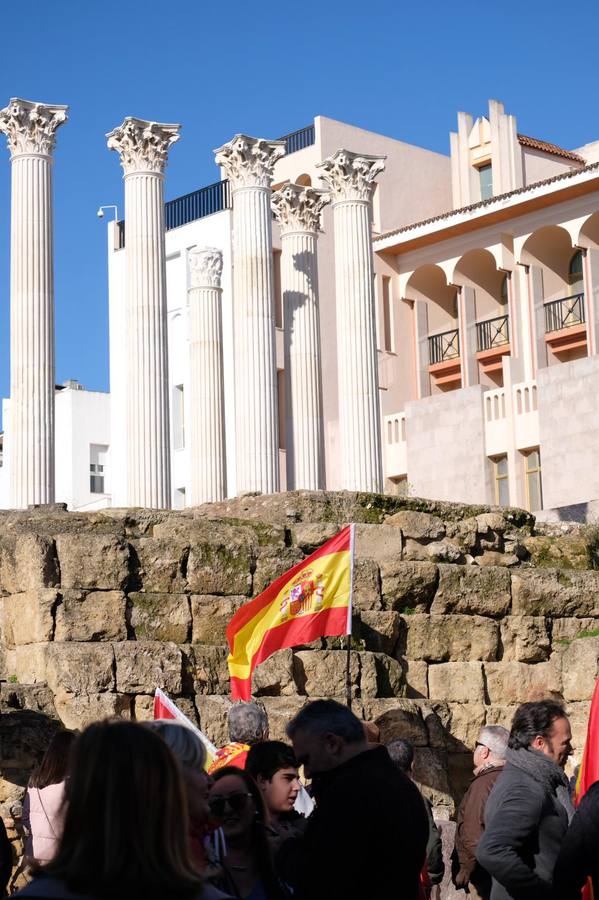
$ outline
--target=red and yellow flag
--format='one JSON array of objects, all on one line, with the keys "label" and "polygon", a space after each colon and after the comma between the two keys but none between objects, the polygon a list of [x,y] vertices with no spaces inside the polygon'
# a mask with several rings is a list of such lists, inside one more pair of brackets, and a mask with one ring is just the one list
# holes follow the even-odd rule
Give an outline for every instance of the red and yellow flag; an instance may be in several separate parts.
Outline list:
[{"label": "red and yellow flag", "polygon": [[[576,784],[574,799],[575,806],[579,805],[584,795],[593,783],[599,780],[599,679],[596,680],[590,711],[587,732],[587,736],[579,769]],[[582,891],[582,900],[593,900],[594,894],[592,882],[590,877]]]},{"label": "red and yellow flag", "polygon": [[339,636],[351,633],[352,581],[354,538],[354,525],[349,525],[325,543],[315,552],[274,581],[265,591],[240,608],[228,625],[227,632],[230,654],[228,658],[232,700],[249,700],[251,696],[251,682],[253,669],[277,650],[307,643],[324,636]]}]

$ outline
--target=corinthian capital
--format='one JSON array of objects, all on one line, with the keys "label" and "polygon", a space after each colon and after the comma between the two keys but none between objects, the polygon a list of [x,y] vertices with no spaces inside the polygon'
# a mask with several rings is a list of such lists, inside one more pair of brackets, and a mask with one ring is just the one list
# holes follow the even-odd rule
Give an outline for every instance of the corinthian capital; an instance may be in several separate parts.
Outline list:
[{"label": "corinthian capital", "polygon": [[282,234],[299,231],[316,232],[321,231],[321,212],[325,205],[331,201],[328,192],[295,184],[287,184],[272,194],[271,206],[280,225]]},{"label": "corinthian capital", "polygon": [[127,116],[122,124],[106,135],[108,148],[117,151],[120,155],[120,159],[125,175],[132,174],[136,172],[153,172],[161,175],[165,168],[169,149],[172,144],[179,140],[179,131],[181,126],[177,124],[156,123]]},{"label": "corinthian capital", "polygon": [[55,133],[59,126],[66,122],[68,106],[58,105],[52,105],[12,98],[7,106],[0,111],[0,132],[6,134],[11,157],[26,154],[51,156],[55,143]]},{"label": "corinthian capital", "polygon": [[209,287],[220,288],[221,284],[221,277],[223,265],[223,258],[222,251],[216,248],[208,247],[206,248],[194,248],[189,252],[190,282],[192,288]]},{"label": "corinthian capital", "polygon": [[225,175],[230,181],[233,189],[244,187],[271,187],[274,166],[277,160],[285,155],[285,141],[269,141],[238,134],[231,141],[214,151],[216,164],[223,168]]},{"label": "corinthian capital", "polygon": [[340,149],[317,166],[322,170],[322,178],[330,189],[333,203],[346,200],[353,201],[371,201],[374,190],[374,181],[377,175],[384,170],[386,157],[373,156],[355,153]]}]

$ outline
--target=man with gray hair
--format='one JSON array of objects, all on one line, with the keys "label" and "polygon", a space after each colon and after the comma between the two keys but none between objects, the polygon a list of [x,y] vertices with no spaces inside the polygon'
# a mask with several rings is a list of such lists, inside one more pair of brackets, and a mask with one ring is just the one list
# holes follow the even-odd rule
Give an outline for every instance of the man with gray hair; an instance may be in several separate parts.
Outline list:
[{"label": "man with gray hair", "polygon": [[249,749],[252,745],[268,739],[269,727],[267,714],[263,707],[256,703],[250,702],[240,702],[235,704],[230,708],[228,716],[228,726],[230,742],[218,751],[209,769],[209,775],[226,766],[235,766],[244,770]]},{"label": "man with gray hair", "polygon": [[509,733],[505,728],[495,725],[484,726],[479,734],[473,752],[474,778],[462,800],[458,811],[453,859],[453,880],[456,888],[466,890],[471,897],[488,900],[491,890],[491,878],[476,860],[476,849],[485,828],[485,806],[490,793],[505,763]]}]

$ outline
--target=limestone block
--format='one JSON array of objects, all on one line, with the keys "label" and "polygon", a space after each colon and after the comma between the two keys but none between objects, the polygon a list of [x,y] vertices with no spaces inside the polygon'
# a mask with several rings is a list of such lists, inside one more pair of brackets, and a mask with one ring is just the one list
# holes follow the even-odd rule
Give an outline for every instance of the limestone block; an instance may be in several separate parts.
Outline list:
[{"label": "limestone block", "polygon": [[353,607],[357,610],[382,610],[380,575],[379,565],[372,559],[357,559],[354,566]]},{"label": "limestone block", "polygon": [[403,680],[405,688],[405,696],[410,699],[419,698],[428,698],[428,667],[427,663],[421,660],[410,660],[403,658],[399,661],[403,672]]},{"label": "limestone block", "polygon": [[414,780],[423,793],[435,807],[442,807],[452,812],[454,806],[448,775],[448,760],[447,753],[442,750],[423,747],[415,748],[414,761]]},{"label": "limestone block", "polygon": [[192,643],[198,643],[216,645],[224,645],[226,641],[226,628],[236,612],[248,599],[244,596],[233,596],[227,597],[212,595],[192,595],[191,600],[192,630]]},{"label": "limestone block", "polygon": [[299,547],[301,551],[307,555],[312,553],[339,531],[338,526],[332,523],[324,522],[301,522],[294,524],[291,528],[291,532],[293,543]]},{"label": "limestone block", "polygon": [[[291,720],[303,707],[309,700],[304,696],[296,696],[264,697],[259,700],[267,712],[269,724],[269,738],[275,740],[282,740],[289,743],[289,739],[286,735],[286,728]],[[360,709],[352,706],[357,715]]]},{"label": "limestone block", "polygon": [[125,611],[126,607],[125,595],[119,591],[96,591],[88,592],[77,590],[65,590],[56,609],[56,621],[55,640],[60,641],[94,641],[127,640],[127,635]]},{"label": "limestone block", "polygon": [[500,725],[504,727],[509,731],[510,730],[514,715],[519,705],[502,705],[494,704],[486,707],[486,719],[485,724],[490,725]]},{"label": "limestone block", "polygon": [[37,643],[33,644],[16,646],[7,660],[6,665],[9,670],[9,677],[15,678],[18,684],[34,684],[47,681],[47,648],[53,645],[49,643]]},{"label": "limestone block", "polygon": [[128,612],[129,622],[137,640],[168,641],[175,643],[184,643],[189,639],[192,622],[188,595],[179,593],[162,593],[130,592],[128,596]]},{"label": "limestone block", "polygon": [[131,554],[135,561],[134,570],[141,588],[151,593],[182,593],[187,586],[183,571],[186,564],[189,550],[189,543],[174,536],[170,539],[151,537],[143,537],[131,541]]},{"label": "limestone block", "polygon": [[505,568],[495,567],[480,568],[472,566],[439,565],[439,583],[430,612],[437,614],[444,614],[453,612],[498,617],[506,614],[510,606],[510,574]]},{"label": "limestone block", "polygon": [[129,576],[129,548],[125,541],[115,535],[101,535],[82,532],[57,535],[56,546],[60,568],[62,589],[95,589],[104,590],[123,589],[127,584]]},{"label": "limestone block", "polygon": [[[137,721],[153,721],[154,695],[148,695],[138,694],[129,698],[131,703],[131,717]],[[182,713],[194,724],[199,727],[199,717],[196,709],[194,699],[187,697],[177,697],[176,704]]]},{"label": "limestone block", "polygon": [[373,697],[397,697],[403,695],[403,673],[400,664],[389,656],[383,653],[371,653],[361,652],[360,657],[361,666],[360,679],[360,694],[362,698]]},{"label": "limestone block", "polygon": [[364,703],[364,716],[367,720],[374,721],[379,728],[381,733],[380,737],[381,743],[387,744],[396,739],[401,738],[409,741],[416,747],[423,747],[429,744],[429,735],[422,708],[417,702],[404,699],[366,699]]},{"label": "limestone block", "polygon": [[490,530],[502,535],[510,526],[510,524],[501,513],[495,512],[483,513],[475,517],[477,530],[481,534],[485,534]]},{"label": "limestone block", "polygon": [[554,535],[540,535],[528,536],[523,539],[523,544],[530,556],[530,561],[536,568],[547,567],[565,569],[590,569],[589,546],[584,536],[579,532],[570,534]]},{"label": "limestone block", "polygon": [[473,553],[478,547],[478,527],[475,518],[469,518],[453,523],[447,524],[447,536],[453,538],[463,548],[466,553]]},{"label": "limestone block", "polygon": [[398,640],[400,631],[400,613],[388,610],[362,610],[359,615],[359,634],[365,643],[366,649],[386,653],[392,655]]},{"label": "limestone block", "polygon": [[588,632],[599,628],[599,621],[597,618],[585,617],[580,618],[576,617],[570,618],[556,618],[551,620],[551,637],[554,648],[558,645],[567,643],[579,637],[582,632]]},{"label": "limestone block", "polygon": [[26,592],[41,588],[48,588],[58,586],[60,578],[54,540],[34,533],[24,534],[4,534],[0,540],[0,592],[9,594]]},{"label": "limestone block", "polygon": [[492,566],[497,566],[512,567],[518,565],[520,561],[517,555],[512,553],[508,554],[492,550],[484,550],[482,553],[474,557],[475,564],[481,567]]},{"label": "limestone block", "polygon": [[409,510],[401,510],[385,519],[386,525],[400,528],[405,538],[410,538],[421,541],[433,541],[441,539],[445,536],[445,525],[439,517],[427,513]]},{"label": "limestone block", "polygon": [[253,674],[252,685],[252,694],[256,696],[275,696],[295,694],[296,690],[294,678],[294,670],[293,651],[289,649],[284,649],[274,653],[256,668]]},{"label": "limestone block", "polygon": [[2,624],[2,641],[8,647],[48,641],[53,640],[54,626],[53,612],[58,601],[58,592],[54,589],[46,589],[40,588],[8,596],[0,599],[0,605]]},{"label": "limestone block", "polygon": [[486,723],[486,706],[480,702],[471,702],[469,703],[443,703],[433,704],[434,709],[442,723],[445,730],[446,746],[450,752],[457,753],[472,752],[481,729]]},{"label": "limestone block", "polygon": [[431,557],[428,552],[428,545],[408,537],[404,542],[403,561],[427,561],[431,559]]},{"label": "limestone block", "polygon": [[430,562],[407,562],[384,563],[381,569],[383,604],[385,608],[397,610],[414,609],[419,612],[427,612],[433,600],[437,586],[438,576],[438,567]]},{"label": "limestone block", "polygon": [[[197,708],[200,720],[200,727],[204,734],[219,748],[229,742],[229,736],[227,722],[228,711],[233,704],[229,696],[198,694],[195,698],[195,704]],[[271,703],[274,698],[267,698]]]},{"label": "limestone block", "polygon": [[514,661],[485,663],[485,671],[488,697],[491,704],[507,705],[548,698],[561,698],[561,680],[558,667],[552,662],[542,662],[535,664]]},{"label": "limestone block", "polygon": [[388,558],[401,560],[403,547],[402,533],[400,529],[388,524],[383,525],[357,524],[355,528],[355,553],[357,558],[369,558],[379,562]]},{"label": "limestone block", "polygon": [[507,616],[501,623],[501,639],[503,647],[503,661],[517,661],[529,663],[540,662],[549,658],[550,644],[546,619],[541,616]]},{"label": "limestone block", "polygon": [[116,689],[121,693],[141,693],[152,694],[157,687],[175,695],[181,693],[182,685],[182,657],[180,648],[173,643],[149,641],[127,641],[113,644],[116,667]]},{"label": "limestone block", "polygon": [[25,710],[35,713],[40,713],[47,718],[56,718],[56,713],[52,691],[44,684],[17,684],[5,682],[0,684],[0,711],[8,712],[18,710]]},{"label": "limestone block", "polygon": [[[299,693],[314,697],[330,697],[343,698],[345,694],[346,672],[346,652],[342,650],[307,650],[296,652],[294,656],[295,674],[295,680]],[[356,695],[360,682],[360,654],[352,650],[350,657],[350,677],[352,688],[352,696]]]},{"label": "limestone block", "polygon": [[55,642],[47,645],[46,658],[47,681],[54,693],[65,692],[75,694],[95,694],[115,690],[113,646],[122,646],[118,644],[82,642]]},{"label": "limestone block", "polygon": [[403,633],[398,650],[409,659],[433,662],[491,660],[496,659],[499,641],[499,626],[497,622],[482,616],[434,615],[415,614],[402,616]]},{"label": "limestone block", "polygon": [[83,729],[92,723],[107,718],[118,717],[131,718],[131,698],[126,695],[109,692],[94,694],[75,694],[59,691],[55,696],[56,711],[64,727],[72,730]]},{"label": "limestone block", "polygon": [[227,664],[228,648],[221,646],[212,646],[197,644],[193,644],[190,648],[186,648],[185,654],[187,664],[190,669],[195,694],[226,694],[230,693],[229,673]]},{"label": "limestone block", "polygon": [[189,532],[190,549],[187,567],[187,579],[189,591],[196,594],[250,595],[252,587],[252,579],[251,572],[255,563],[255,553],[251,529],[245,529],[210,521]]},{"label": "limestone block", "polygon": [[532,615],[546,615],[556,617],[580,617],[599,616],[599,572],[591,571],[584,572],[572,570],[560,571],[549,569],[522,569],[512,573],[513,612],[517,614]]},{"label": "limestone block", "polygon": [[434,700],[446,700],[450,702],[484,702],[484,687],[482,662],[448,662],[429,666],[428,674],[429,692],[430,698]]},{"label": "limestone block", "polygon": [[253,595],[255,596],[263,591],[275,580],[299,562],[303,560],[304,556],[298,547],[279,548],[275,553],[267,553],[261,552],[257,557],[255,571],[253,577]]},{"label": "limestone block", "polygon": [[575,640],[562,652],[562,667],[563,695],[566,701],[578,701],[591,700],[599,671],[599,637],[588,637]]},{"label": "limestone block", "polygon": [[581,762],[583,750],[587,737],[590,707],[590,701],[572,701],[567,704],[567,712],[572,731],[572,739],[573,755],[570,760],[574,766]]},{"label": "limestone block", "polygon": [[445,540],[432,542],[426,545],[425,549],[428,556],[433,562],[461,564],[465,563],[465,556],[461,549],[451,541]]}]

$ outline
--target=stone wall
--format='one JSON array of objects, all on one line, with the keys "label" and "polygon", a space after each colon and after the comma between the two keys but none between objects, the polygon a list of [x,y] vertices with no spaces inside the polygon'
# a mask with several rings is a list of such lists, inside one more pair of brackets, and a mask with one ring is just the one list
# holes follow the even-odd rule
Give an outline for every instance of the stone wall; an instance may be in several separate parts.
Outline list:
[{"label": "stone wall", "polygon": [[[575,749],[580,756],[599,651],[599,572],[594,572],[594,535],[566,525],[535,532],[534,520],[525,512],[348,493],[294,493],[242,498],[178,513],[119,509],[78,515],[54,508],[0,514],[0,745],[1,749],[0,810],[7,816],[18,802],[30,771],[58,721],[72,729],[109,715],[150,718],[154,688],[163,688],[217,745],[226,741],[226,711],[230,704],[224,628],[238,607],[349,521],[357,522],[353,644],[351,671],[354,711],[380,725],[383,741],[404,735],[416,745],[416,775],[441,815],[451,815],[468,779],[476,731],[485,723],[509,724],[515,707],[524,700],[548,696],[564,699],[573,718]],[[255,672],[254,689],[269,712],[272,736],[282,736],[287,719],[310,698],[344,695],[345,653],[338,638],[275,654]]]}]

